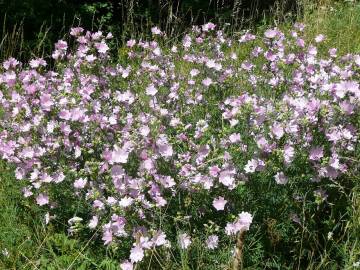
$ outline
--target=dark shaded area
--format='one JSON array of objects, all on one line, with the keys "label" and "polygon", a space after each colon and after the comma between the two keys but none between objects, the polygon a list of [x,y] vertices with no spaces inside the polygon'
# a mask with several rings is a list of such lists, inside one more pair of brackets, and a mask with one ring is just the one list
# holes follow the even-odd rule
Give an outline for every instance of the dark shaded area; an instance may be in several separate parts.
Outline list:
[{"label": "dark shaded area", "polygon": [[[9,43],[8,47],[18,46],[21,58],[30,54],[26,52],[40,44],[44,54],[44,48],[48,48],[57,40],[67,33],[70,27],[80,25],[87,29],[101,29],[112,32],[120,43],[131,37],[145,36],[151,26],[158,25],[170,35],[175,36],[194,24],[202,24],[209,21],[222,24],[231,23],[231,30],[237,30],[250,25],[254,25],[268,15],[278,12],[284,14],[296,14],[297,10],[296,0],[173,0],[90,0],[0,0],[0,20],[3,25],[0,30],[0,48],[5,46],[4,37],[8,39],[13,30],[22,32],[13,44]],[[24,44],[18,44],[21,40]],[[35,53],[39,53],[39,49]]]}]

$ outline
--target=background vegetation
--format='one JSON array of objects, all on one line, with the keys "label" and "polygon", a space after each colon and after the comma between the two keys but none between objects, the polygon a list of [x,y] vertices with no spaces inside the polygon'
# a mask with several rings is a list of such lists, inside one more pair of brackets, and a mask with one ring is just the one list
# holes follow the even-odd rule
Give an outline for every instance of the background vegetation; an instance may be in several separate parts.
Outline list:
[{"label": "background vegetation", "polygon": [[189,26],[195,24],[202,24],[208,21],[222,24],[229,23],[233,32],[248,26],[253,26],[259,23],[267,16],[275,11],[285,17],[294,17],[302,6],[295,0],[192,0],[123,0],[119,1],[113,0],[25,0],[0,0],[0,20],[4,26],[0,29],[1,47],[0,59],[15,54],[21,59],[26,59],[32,54],[49,54],[52,44],[67,33],[71,26],[80,25],[88,30],[101,29],[107,32],[112,31],[118,43],[123,43],[127,38],[147,35],[152,25],[157,25],[169,35],[176,38]]}]

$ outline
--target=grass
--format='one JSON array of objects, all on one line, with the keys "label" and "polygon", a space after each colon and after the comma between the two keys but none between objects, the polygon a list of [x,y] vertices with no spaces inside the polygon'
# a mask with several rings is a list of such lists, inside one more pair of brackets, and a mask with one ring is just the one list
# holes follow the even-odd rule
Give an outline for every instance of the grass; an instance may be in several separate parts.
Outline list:
[{"label": "grass", "polygon": [[40,210],[33,206],[30,207],[22,197],[20,183],[15,179],[12,169],[1,163],[0,168],[0,247],[0,269],[32,269],[92,269],[118,269],[118,263],[109,257],[101,260],[96,260],[95,254],[91,254],[91,249],[87,248],[88,244],[74,239],[70,239],[65,233],[56,233],[54,226],[45,226],[44,214]]},{"label": "grass", "polygon": [[317,7],[310,3],[313,1],[309,1],[305,10],[304,21],[308,27],[307,28],[307,33],[309,38],[314,38],[316,35],[321,33],[326,35],[327,39],[325,44],[327,48],[334,47],[338,49],[339,54],[354,53],[360,53],[360,1],[352,1],[355,3],[349,4],[342,2],[336,4],[332,4],[331,1],[326,1],[321,5]]},{"label": "grass", "polygon": [[[66,224],[61,224],[45,226],[43,212],[37,208],[28,204],[23,198],[21,192],[21,183],[16,180],[12,168],[0,162],[0,269],[118,269],[119,263],[114,255],[118,250],[96,250],[95,245],[90,244],[91,236],[85,241],[80,239],[68,237],[65,230],[59,230],[59,228],[65,228]],[[351,204],[344,212],[344,218],[341,222],[331,225],[335,228],[340,227],[344,230],[342,237],[333,242],[330,234],[319,257],[305,263],[300,263],[301,259],[308,250],[301,248],[299,254],[293,254],[292,258],[286,258],[292,266],[281,265],[284,259],[275,254],[272,258],[261,262],[264,248],[256,237],[260,232],[255,232],[255,236],[247,240],[246,252],[252,255],[254,259],[246,265],[246,269],[341,269],[355,269],[353,265],[360,261],[360,209],[360,175],[349,175],[353,182],[353,189],[345,195]],[[333,47],[338,48],[339,54],[354,53],[360,53],[360,3],[348,4],[341,3],[335,4],[325,2],[318,6],[313,5],[310,1],[306,6],[303,19],[306,25],[306,35],[309,40],[313,39],[317,34],[323,34],[327,37],[321,53],[326,53],[328,49]],[[200,243],[195,243],[190,252],[181,254],[179,261],[169,258],[162,258],[160,254],[153,254],[146,269],[156,269],[154,265],[162,265],[164,269],[194,269],[189,267],[190,261],[199,269],[227,269],[230,256],[231,248],[213,252],[202,250]],[[282,230],[286,230],[282,224],[278,224],[270,218],[266,224],[267,235],[276,242],[278,238],[282,236]],[[311,240],[318,241],[317,235],[313,235],[306,228],[302,228],[303,241]],[[6,54],[4,47],[2,42],[0,49],[2,54]],[[20,37],[15,30],[14,35],[16,39]],[[288,28],[287,23],[278,26]],[[155,261],[163,259],[159,264]],[[306,255],[311,258],[311,254]],[[334,253],[338,257],[333,257]]]}]

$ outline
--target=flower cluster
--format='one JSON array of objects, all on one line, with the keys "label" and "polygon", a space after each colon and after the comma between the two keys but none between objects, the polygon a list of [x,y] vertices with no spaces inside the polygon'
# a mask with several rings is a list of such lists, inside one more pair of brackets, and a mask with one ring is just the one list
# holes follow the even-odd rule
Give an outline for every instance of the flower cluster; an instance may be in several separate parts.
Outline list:
[{"label": "flower cluster", "polygon": [[[205,243],[209,249],[215,249],[219,243],[219,236],[233,235],[243,230],[249,230],[253,218],[251,214],[235,208],[232,193],[252,179],[257,173],[267,171],[272,174],[272,182],[284,186],[292,181],[290,173],[294,160],[301,159],[311,171],[311,181],[334,180],[348,171],[358,138],[357,126],[352,120],[359,110],[360,94],[359,85],[360,55],[336,56],[336,49],[331,49],[326,57],[321,57],[315,45],[306,43],[302,37],[303,25],[297,25],[287,36],[276,28],[267,30],[261,38],[246,32],[237,40],[229,38],[212,23],[194,28],[181,43],[169,49],[159,45],[166,36],[156,27],[152,29],[154,41],[133,40],[127,41],[127,60],[114,63],[107,41],[112,38],[111,34],[85,32],[81,27],[73,28],[70,33],[77,42],[73,50],[64,39],[57,42],[52,57],[56,63],[56,69],[47,70],[45,59],[32,59],[27,67],[12,58],[3,63],[3,71],[0,75],[0,100],[1,108],[0,156],[16,166],[16,178],[26,183],[23,193],[41,206],[51,209],[59,206],[56,200],[60,195],[53,186],[64,184],[73,195],[91,206],[91,216],[86,226],[91,230],[101,230],[104,244],[109,245],[130,237],[134,243],[128,259],[122,263],[122,269],[130,269],[144,258],[147,250],[162,246],[167,248],[174,244],[185,250],[192,242],[189,233],[178,234],[177,243],[171,243],[162,228],[161,216],[181,198],[201,193],[209,207],[205,211],[223,214],[226,225],[222,227],[223,234],[209,234]],[[327,38],[321,35],[313,41],[320,46]],[[245,57],[243,48],[251,48]],[[239,216],[235,219],[230,217],[231,212]]]}]

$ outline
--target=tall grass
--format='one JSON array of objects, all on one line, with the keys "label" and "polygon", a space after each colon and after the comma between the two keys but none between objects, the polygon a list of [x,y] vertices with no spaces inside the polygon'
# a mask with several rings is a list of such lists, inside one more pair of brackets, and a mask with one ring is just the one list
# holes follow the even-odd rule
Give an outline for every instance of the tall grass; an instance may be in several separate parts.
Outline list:
[{"label": "tall grass", "polygon": [[[63,14],[63,19],[59,18],[55,20],[49,16],[34,33],[24,33],[24,26],[22,21],[15,25],[8,25],[8,20],[5,13],[2,30],[0,28],[0,61],[11,56],[21,60],[25,60],[34,55],[47,56],[51,54],[52,46],[70,27],[80,25],[90,30],[98,29],[108,32],[114,33],[116,46],[121,46],[130,38],[143,39],[149,37],[151,27],[156,24],[175,42],[191,25],[204,23],[210,21],[226,27],[227,32],[234,33],[247,28],[254,28],[273,19],[278,23],[295,19],[301,10],[300,0],[275,0],[273,6],[270,2],[258,0],[250,1],[241,0],[227,1],[222,0],[202,1],[178,1],[166,0],[152,1],[124,0],[117,4],[101,2],[79,4],[80,11],[71,10],[68,14]],[[22,20],[27,21],[26,15]],[[79,11],[83,16],[82,18],[78,13]],[[153,6],[145,3],[153,3]]]},{"label": "tall grass", "polygon": [[24,42],[24,35],[23,26],[21,22],[19,24],[15,24],[10,32],[6,31],[6,15],[2,24],[2,35],[0,35],[0,60],[5,59],[11,56],[16,55],[21,58],[22,57]]},{"label": "tall grass", "polygon": [[5,16],[4,20],[2,23],[2,30],[0,33],[0,62],[10,57],[14,57],[20,60],[24,61],[33,57],[48,57],[51,53],[53,43],[49,37],[49,32],[51,31],[51,27],[43,23],[38,32],[35,40],[29,41],[25,40],[24,35],[24,27],[23,22],[13,25],[11,31],[6,30],[7,21]]},{"label": "tall grass", "polygon": [[314,38],[317,34],[321,33],[325,34],[327,38],[326,43],[327,47],[334,47],[338,49],[339,54],[354,53],[360,53],[360,1],[341,1],[337,3],[333,3],[333,1],[325,0],[320,4],[314,4],[314,2],[310,0],[304,0],[305,9],[304,10],[303,19],[307,26],[308,39]]},{"label": "tall grass", "polygon": [[[333,47],[338,49],[339,54],[344,55],[348,53],[360,54],[360,1],[351,1],[336,3],[324,0],[321,4],[317,5],[308,0],[306,4],[307,8],[304,10],[303,19],[307,27],[306,31],[308,39],[312,39],[320,33],[326,35],[326,41],[323,53],[328,49]],[[352,207],[348,210],[350,219],[347,221],[343,242],[338,244],[336,248],[340,249],[344,256],[345,265],[345,269],[355,269],[354,265],[360,261],[360,243],[359,239],[360,231],[360,179],[359,174],[351,176],[354,182],[354,187],[350,193],[349,198],[352,202]],[[324,253],[324,258],[322,265],[326,266],[326,261],[328,259]],[[325,269],[314,264],[312,269]],[[360,160],[357,160],[357,170],[359,173],[360,164]]]}]

